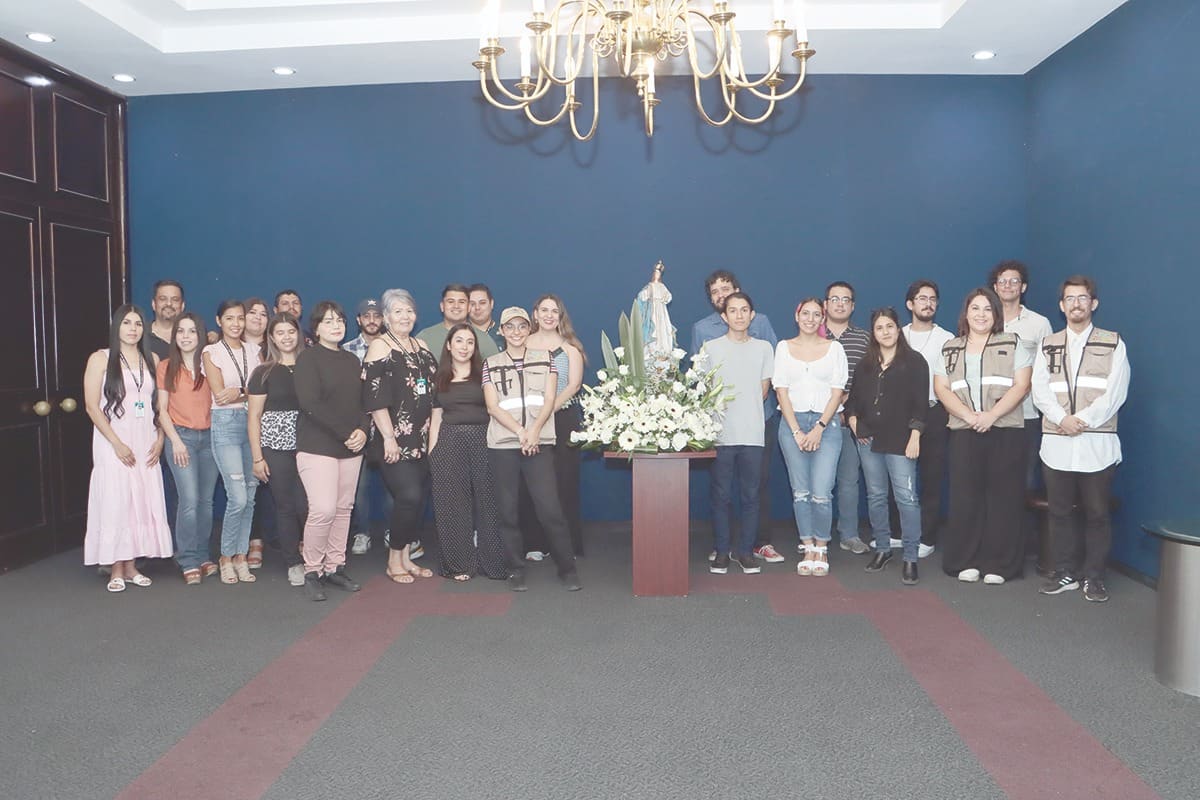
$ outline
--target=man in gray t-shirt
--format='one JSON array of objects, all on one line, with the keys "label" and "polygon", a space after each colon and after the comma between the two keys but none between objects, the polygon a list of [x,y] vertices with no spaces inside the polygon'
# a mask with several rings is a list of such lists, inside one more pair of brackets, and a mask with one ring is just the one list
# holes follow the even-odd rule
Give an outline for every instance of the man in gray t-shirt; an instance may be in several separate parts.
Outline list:
[{"label": "man in gray t-shirt", "polygon": [[[726,574],[732,557],[745,573],[752,574],[762,571],[752,552],[760,514],[759,487],[763,458],[765,420],[763,403],[773,372],[773,349],[768,342],[750,337],[748,332],[754,313],[752,301],[746,293],[736,292],[728,296],[721,316],[729,328],[727,335],[707,341],[701,350],[707,355],[709,368],[714,369],[732,398],[726,409],[722,431],[717,440],[715,461],[711,474],[711,492],[716,555],[710,566],[710,573]],[[737,545],[731,549],[731,515],[732,493],[736,474],[741,504],[740,529]]]}]

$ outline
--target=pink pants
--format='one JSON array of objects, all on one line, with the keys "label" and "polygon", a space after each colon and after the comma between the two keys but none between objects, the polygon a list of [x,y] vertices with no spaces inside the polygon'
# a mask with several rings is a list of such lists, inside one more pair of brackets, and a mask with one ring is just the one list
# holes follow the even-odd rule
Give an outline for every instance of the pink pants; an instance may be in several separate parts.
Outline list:
[{"label": "pink pants", "polygon": [[354,504],[362,456],[340,459],[301,452],[296,456],[297,469],[307,497],[309,510],[304,530],[302,551],[306,572],[331,573],[345,564],[351,514]]}]

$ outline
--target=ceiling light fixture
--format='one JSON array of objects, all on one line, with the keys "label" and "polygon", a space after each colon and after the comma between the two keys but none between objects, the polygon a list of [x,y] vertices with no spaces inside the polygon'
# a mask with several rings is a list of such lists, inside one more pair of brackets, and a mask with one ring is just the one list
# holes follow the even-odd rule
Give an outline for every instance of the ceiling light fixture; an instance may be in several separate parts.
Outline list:
[{"label": "ceiling light fixture", "polygon": [[25,82],[30,85],[36,87],[43,87],[51,85],[52,81],[45,77],[38,75],[26,77]]},{"label": "ceiling light fixture", "polygon": [[972,56],[974,60],[981,61],[990,60],[996,57],[996,52],[989,50],[980,50],[975,52]]},{"label": "ceiling light fixture", "polygon": [[129,74],[123,73],[117,73],[112,76],[115,81],[123,83],[130,83],[136,81],[135,77]]},{"label": "ceiling light fixture", "polygon": [[293,68],[281,66],[273,69],[273,74],[281,76],[290,76],[295,74],[297,71]]},{"label": "ceiling light fixture", "polygon": [[56,40],[54,37],[48,34],[39,32],[31,32],[26,34],[27,38],[32,41],[40,43],[52,43]]},{"label": "ceiling light fixture", "polygon": [[[520,78],[514,92],[502,85],[497,62],[506,51],[500,44],[500,0],[487,0],[481,19],[483,25],[478,60],[472,63],[479,71],[481,90],[488,102],[501,109],[521,111],[537,126],[552,126],[568,114],[572,133],[580,142],[591,139],[598,126],[600,59],[612,56],[621,77],[633,79],[643,110],[646,136],[653,136],[654,108],[661,103],[655,92],[655,71],[666,71],[656,64],[685,55],[695,86],[697,112],[710,125],[722,126],[735,119],[748,124],[759,124],[771,116],[777,102],[793,96],[805,80],[807,61],[816,53],[808,45],[804,0],[795,0],[791,20],[787,19],[783,0],[772,0],[772,25],[765,33],[768,55],[764,73],[755,81],[748,76],[730,0],[714,0],[711,14],[700,11],[700,0],[558,0],[548,15],[545,0],[532,0],[532,20],[524,25],[529,31],[520,40]],[[576,113],[582,106],[575,92],[575,83],[589,60],[592,74],[592,121],[585,135],[576,127]],[[719,85],[724,107],[716,120],[706,111],[700,98],[700,82],[714,77]],[[531,107],[557,85],[564,91],[561,105],[549,118],[538,118]],[[795,46],[789,53],[799,62],[795,85],[783,91],[782,58],[787,40],[794,38]],[[751,95],[767,104],[757,116],[746,114],[736,106],[739,95]],[[557,52],[561,38],[566,52],[560,69]],[[700,66],[701,52],[707,64]]]}]

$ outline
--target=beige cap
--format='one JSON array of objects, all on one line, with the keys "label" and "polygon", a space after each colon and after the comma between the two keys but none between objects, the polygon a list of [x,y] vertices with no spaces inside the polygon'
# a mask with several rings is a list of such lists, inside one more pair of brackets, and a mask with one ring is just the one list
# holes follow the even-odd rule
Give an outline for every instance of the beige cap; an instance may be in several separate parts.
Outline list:
[{"label": "beige cap", "polygon": [[527,322],[530,322],[530,317],[522,307],[514,307],[505,308],[500,315],[500,325],[503,326],[511,320],[517,318],[523,319]]}]

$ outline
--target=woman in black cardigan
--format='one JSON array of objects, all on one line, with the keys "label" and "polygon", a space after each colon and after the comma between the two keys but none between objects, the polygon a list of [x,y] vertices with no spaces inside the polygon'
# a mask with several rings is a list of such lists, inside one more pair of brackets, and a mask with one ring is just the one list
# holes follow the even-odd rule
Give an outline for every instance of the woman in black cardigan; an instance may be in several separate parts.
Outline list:
[{"label": "woman in black cardigan", "polygon": [[890,546],[891,530],[888,509],[889,483],[898,507],[903,541],[902,582],[910,586],[918,581],[917,561],[921,534],[917,479],[917,463],[928,400],[929,375],[927,361],[907,345],[895,309],[885,308],[871,312],[871,340],[867,353],[856,369],[852,394],[846,408],[849,424],[856,437],[867,490],[869,516],[875,539],[875,552],[865,570],[872,572],[882,571],[893,557]]}]

